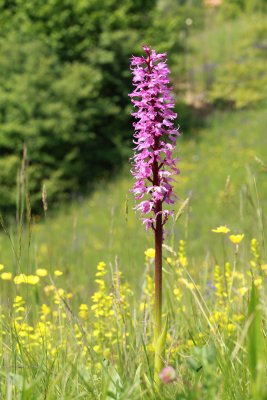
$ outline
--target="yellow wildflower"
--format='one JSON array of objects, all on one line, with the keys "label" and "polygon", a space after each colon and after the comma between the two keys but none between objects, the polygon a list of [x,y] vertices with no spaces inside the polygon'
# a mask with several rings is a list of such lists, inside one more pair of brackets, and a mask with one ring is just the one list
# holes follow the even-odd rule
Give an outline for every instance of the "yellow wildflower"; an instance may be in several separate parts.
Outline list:
[{"label": "yellow wildflower", "polygon": [[187,339],[187,346],[189,347],[193,347],[194,345],[194,344],[193,340],[189,339],[188,341]]},{"label": "yellow wildflower", "polygon": [[209,319],[213,323],[221,322],[222,323],[225,318],[225,316],[224,316],[222,311],[215,310],[212,315],[211,315]]},{"label": "yellow wildflower", "polygon": [[17,313],[22,311],[23,313],[25,311],[25,307],[21,306],[22,307],[17,307],[15,311],[16,313],[17,311]]},{"label": "yellow wildflower", "polygon": [[17,286],[18,285],[22,283],[26,283],[27,276],[24,274],[20,274],[14,277],[14,282]]},{"label": "yellow wildflower", "polygon": [[102,261],[98,263],[97,268],[98,271],[102,271],[105,270],[106,264],[106,263]]},{"label": "yellow wildflower", "polygon": [[63,297],[65,292],[63,288],[59,288],[58,291],[57,290],[59,296],[62,297]]},{"label": "yellow wildflower", "polygon": [[230,333],[236,330],[236,328],[234,324],[230,323],[227,324],[227,329],[229,333]]},{"label": "yellow wildflower", "polygon": [[238,244],[243,240],[244,236],[244,234],[238,234],[236,235],[230,235],[229,237],[230,241],[234,244]]},{"label": "yellow wildflower", "polygon": [[51,310],[50,307],[45,304],[42,304],[41,309],[41,313],[46,316],[46,315],[50,314]]},{"label": "yellow wildflower", "polygon": [[54,272],[54,276],[57,277],[64,275],[63,274],[63,272],[59,270],[55,270]]},{"label": "yellow wildflower", "polygon": [[36,285],[35,284],[39,283],[40,279],[38,276],[34,275],[30,275],[28,276],[27,277],[27,282],[25,282],[32,285]]},{"label": "yellow wildflower", "polygon": [[101,352],[101,349],[99,345],[95,345],[94,347],[93,345],[93,350],[97,353]]},{"label": "yellow wildflower", "polygon": [[261,277],[256,277],[258,278],[254,279],[254,284],[256,287],[260,287],[263,281]]},{"label": "yellow wildflower", "polygon": [[233,315],[233,319],[235,322],[239,322],[243,320],[244,319],[244,315],[240,314],[235,314]]},{"label": "yellow wildflower", "polygon": [[100,334],[101,333],[99,329],[95,329],[93,332],[93,336],[96,337],[98,337]]},{"label": "yellow wildflower", "polygon": [[0,271],[4,269],[4,265],[0,263]]},{"label": "yellow wildflower", "polygon": [[241,295],[242,297],[246,292],[247,294],[248,288],[244,286],[244,287],[239,288],[238,291]]},{"label": "yellow wildflower", "polygon": [[36,271],[36,275],[40,277],[44,277],[47,276],[48,273],[46,269],[44,269],[38,268]]},{"label": "yellow wildflower", "polygon": [[6,280],[8,281],[12,279],[12,273],[10,272],[5,272],[1,274],[1,278],[2,280]]},{"label": "yellow wildflower", "polygon": [[173,293],[177,300],[180,301],[182,297],[182,290],[181,292],[180,288],[177,287],[173,289]]},{"label": "yellow wildflower", "polygon": [[22,297],[20,296],[16,296],[14,299],[14,303],[13,305],[14,307],[19,306],[20,306],[20,305],[25,303]]},{"label": "yellow wildflower", "polygon": [[54,287],[53,285],[47,285],[44,287],[44,291],[47,295],[48,294],[56,289]]},{"label": "yellow wildflower", "polygon": [[146,304],[145,302],[141,302],[139,306],[140,313],[141,312],[143,312],[145,310]]},{"label": "yellow wildflower", "polygon": [[155,249],[153,248],[148,248],[144,253],[147,258],[155,258]]},{"label": "yellow wildflower", "polygon": [[28,276],[24,274],[21,274],[14,277],[14,283],[17,285],[22,284],[22,283],[34,285],[38,283],[40,280],[40,278],[38,276],[34,275],[28,275]]},{"label": "yellow wildflower", "polygon": [[51,351],[51,355],[54,356],[56,355],[57,351],[57,349],[56,348],[52,348]]},{"label": "yellow wildflower", "polygon": [[79,308],[79,313],[77,314],[81,317],[79,318],[86,319],[87,319],[88,315],[88,306],[85,304],[81,304]]},{"label": "yellow wildflower", "polygon": [[186,244],[184,240],[180,240],[179,243],[178,258],[179,264],[183,266],[183,267],[187,267],[188,266],[188,262],[185,249],[185,244]]},{"label": "yellow wildflower", "polygon": [[231,230],[226,226],[220,226],[214,229],[212,229],[212,232],[219,233],[221,233],[225,234],[229,232]]}]

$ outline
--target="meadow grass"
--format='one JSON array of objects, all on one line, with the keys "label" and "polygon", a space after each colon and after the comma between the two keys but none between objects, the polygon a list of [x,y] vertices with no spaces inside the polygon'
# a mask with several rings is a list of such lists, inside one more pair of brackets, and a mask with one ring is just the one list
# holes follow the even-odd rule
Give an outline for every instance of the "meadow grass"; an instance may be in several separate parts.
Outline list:
[{"label": "meadow grass", "polygon": [[160,395],[153,385],[153,308],[154,296],[153,273],[154,249],[147,249],[143,255],[143,284],[138,294],[126,281],[117,264],[111,265],[99,261],[95,271],[95,289],[91,295],[81,297],[80,288],[71,283],[64,272],[39,268],[31,275],[17,274],[13,280],[1,265],[1,351],[2,375],[0,388],[1,398],[30,399],[151,399],[155,398],[170,399],[266,399],[265,373],[266,363],[266,340],[262,329],[265,325],[267,265],[263,255],[263,249],[258,240],[251,237],[249,249],[245,249],[244,235],[234,235],[224,226],[211,233],[223,248],[223,257],[208,257],[197,263],[188,258],[186,248],[191,245],[180,239],[177,251],[164,244],[164,319],[169,315],[166,352],[164,362],[166,366],[172,366],[176,372],[174,382],[162,386]]},{"label": "meadow grass", "polygon": [[[266,323],[263,311],[266,300],[266,255],[264,223],[266,208],[266,173],[264,165],[254,160],[256,156],[264,161],[264,142],[265,110],[218,115],[209,120],[206,129],[195,138],[181,140],[180,146],[182,155],[180,163],[182,174],[177,183],[177,191],[181,196],[175,212],[178,220],[170,224],[164,247],[164,312],[169,314],[168,336],[165,363],[174,367],[178,378],[171,384],[164,385],[160,397],[153,389],[153,251],[145,251],[152,247],[152,238],[145,231],[132,210],[132,199],[126,202],[131,181],[127,174],[95,192],[92,197],[63,209],[57,215],[42,221],[31,221],[30,226],[24,225],[22,235],[8,227],[6,234],[1,234],[1,293],[2,333],[1,349],[2,373],[0,392],[2,398],[14,399],[147,399],[151,398],[176,399],[252,399],[265,398],[262,365],[266,345],[261,324]],[[232,243],[229,234],[246,234],[239,245]],[[211,232],[219,225],[226,225],[232,230],[227,234]],[[253,303],[251,299],[252,277],[255,283],[257,292]],[[248,356],[252,348],[256,356],[250,362]],[[254,319],[255,310],[261,315]],[[258,134],[250,135],[251,130]]]},{"label": "meadow grass", "polygon": [[[176,191],[179,197],[175,210],[176,214],[186,198],[190,197],[189,205],[185,208],[183,217],[174,227],[171,221],[167,228],[166,244],[170,244],[175,247],[180,239],[186,239],[190,244],[188,251],[190,256],[196,259],[203,259],[211,248],[219,251],[218,245],[210,233],[211,229],[218,225],[228,224],[234,231],[248,233],[258,236],[261,222],[257,221],[259,204],[266,213],[266,198],[267,194],[266,171],[257,159],[266,163],[265,149],[267,145],[265,131],[267,116],[266,110],[235,112],[233,113],[219,113],[211,117],[204,129],[187,139],[185,134],[179,142],[179,151],[181,175],[177,178]],[[39,267],[53,270],[57,268],[63,270],[72,285],[81,285],[85,290],[92,289],[91,283],[97,263],[101,260],[114,263],[115,257],[118,257],[120,267],[127,279],[134,285],[139,286],[143,268],[143,251],[153,245],[153,237],[146,232],[133,210],[133,200],[129,190],[134,185],[128,171],[109,184],[102,185],[91,197],[61,208],[56,214],[49,217],[50,210],[46,220],[41,216],[32,221],[32,236],[30,253],[23,251],[23,272],[30,273]],[[1,261],[14,273],[18,273],[18,265],[10,241],[6,235],[0,235]],[[28,248],[28,234],[22,236],[24,250]],[[18,243],[16,227],[10,233],[14,241]],[[255,188],[254,175],[257,187]]]},{"label": "meadow grass", "polygon": [[[219,111],[210,116],[203,127],[196,132],[185,132],[178,145],[181,174],[176,183],[176,192],[179,197],[174,214],[175,220],[169,222],[164,246],[164,319],[169,318],[165,364],[174,368],[176,376],[171,384],[163,384],[160,395],[156,392],[153,381],[153,235],[147,233],[132,209],[134,205],[129,190],[133,184],[127,167],[121,175],[108,184],[101,183],[93,195],[51,212],[47,193],[48,211],[46,216],[25,217],[26,223],[5,227],[0,237],[0,265],[1,316],[0,356],[1,362],[0,399],[60,399],[186,399],[251,400],[266,399],[266,299],[267,267],[265,216],[267,211],[266,108],[236,112]],[[230,231],[222,227],[222,233],[211,231],[217,227],[226,225]],[[236,28],[240,37],[243,29]]]}]

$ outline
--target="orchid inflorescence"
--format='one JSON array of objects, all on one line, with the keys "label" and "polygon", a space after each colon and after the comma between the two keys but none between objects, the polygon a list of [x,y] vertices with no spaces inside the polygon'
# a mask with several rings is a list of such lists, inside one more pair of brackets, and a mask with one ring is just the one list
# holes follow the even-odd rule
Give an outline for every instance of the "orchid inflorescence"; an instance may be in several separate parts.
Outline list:
[{"label": "orchid inflorescence", "polygon": [[131,114],[138,120],[132,124],[135,130],[134,141],[136,145],[133,160],[133,166],[132,173],[136,180],[134,185],[133,192],[137,201],[141,200],[136,207],[144,216],[143,221],[147,229],[152,227],[155,231],[155,226],[158,214],[162,214],[162,224],[163,226],[173,211],[162,209],[162,203],[173,204],[176,197],[173,191],[172,180],[173,182],[173,175],[180,173],[176,166],[177,159],[173,157],[172,153],[176,143],[176,138],[179,134],[178,129],[174,127],[173,121],[177,115],[172,110],[174,107],[174,100],[171,94],[171,88],[169,85],[169,70],[166,63],[166,54],[158,54],[147,46],[143,46],[147,57],[139,57],[133,56],[131,60],[131,68],[133,75],[133,84],[135,87],[134,91],[129,95],[133,104],[138,110]]}]

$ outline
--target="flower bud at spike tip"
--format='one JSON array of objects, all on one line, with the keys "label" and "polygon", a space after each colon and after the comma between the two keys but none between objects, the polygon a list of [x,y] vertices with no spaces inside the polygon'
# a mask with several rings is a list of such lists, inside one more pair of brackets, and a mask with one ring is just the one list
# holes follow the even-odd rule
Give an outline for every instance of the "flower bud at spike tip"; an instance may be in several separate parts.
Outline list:
[{"label": "flower bud at spike tip", "polygon": [[179,134],[178,129],[174,127],[173,121],[177,116],[172,110],[174,107],[174,100],[171,94],[171,88],[169,85],[169,70],[166,63],[166,54],[158,54],[153,50],[146,46],[142,47],[147,56],[139,57],[132,57],[131,62],[131,68],[133,75],[133,84],[135,87],[134,91],[129,95],[133,104],[136,109],[132,114],[136,120],[133,124],[135,131],[134,135],[135,153],[133,159],[133,164],[132,173],[136,180],[132,190],[138,203],[136,209],[140,211],[147,229],[151,227],[154,228],[156,223],[157,215],[162,213],[162,225],[164,225],[172,211],[165,209],[163,210],[156,205],[165,203],[169,205],[174,203],[176,197],[173,191],[173,176],[180,172],[176,167],[176,160],[173,156],[172,153],[176,144],[176,139]]}]

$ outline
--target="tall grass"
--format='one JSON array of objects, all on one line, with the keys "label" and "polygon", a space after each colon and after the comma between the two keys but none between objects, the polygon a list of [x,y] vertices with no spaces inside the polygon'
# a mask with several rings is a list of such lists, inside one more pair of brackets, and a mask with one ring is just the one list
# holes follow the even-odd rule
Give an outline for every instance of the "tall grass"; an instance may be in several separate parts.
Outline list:
[{"label": "tall grass", "polygon": [[[218,243],[217,248],[222,250],[203,254],[203,258],[188,257],[187,251],[192,243],[175,239],[176,229],[188,219],[188,201],[182,208],[173,227],[174,236],[164,246],[164,311],[170,313],[165,364],[174,368],[176,376],[172,383],[163,385],[160,396],[155,389],[153,375],[153,321],[152,317],[153,301],[152,251],[140,252],[140,267],[144,273],[132,283],[134,273],[128,274],[127,281],[121,272],[122,266],[117,259],[108,263],[100,262],[93,272],[95,289],[88,293],[87,288],[81,286],[78,267],[71,273],[77,275],[77,282],[70,280],[67,267],[69,248],[61,255],[62,263],[42,264],[42,257],[49,257],[49,250],[57,246],[53,238],[43,247],[35,245],[39,232],[29,226],[25,237],[19,223],[19,236],[9,235],[10,246],[14,254],[13,279],[7,279],[1,274],[1,347],[2,377],[0,387],[1,397],[11,399],[148,399],[152,398],[173,399],[249,399],[266,398],[265,372],[266,362],[265,316],[267,272],[263,213],[254,176],[249,175],[242,204],[249,199],[258,217],[251,226],[251,232],[257,229],[257,236],[246,232],[245,239],[236,244],[229,239],[229,235],[244,232],[214,233],[207,227],[210,238]],[[23,272],[27,276],[39,276],[39,281],[24,278],[19,285],[13,281],[14,275],[19,276]],[[4,268],[1,272],[11,271],[8,264],[3,260]],[[47,220],[42,230],[46,229],[51,221]],[[137,290],[133,289],[138,283],[143,286]],[[27,242],[34,248],[28,252]],[[147,246],[143,243],[139,248],[145,250]],[[29,211],[27,220],[30,225]]]},{"label": "tall grass", "polygon": [[[266,306],[267,264],[265,219],[267,203],[266,156],[266,109],[216,113],[207,120],[205,128],[189,136],[185,133],[179,148],[180,165],[182,173],[178,180],[176,190],[179,197],[174,220],[169,223],[164,248],[164,312],[169,318],[165,365],[173,367],[176,375],[172,383],[163,385],[161,395],[156,394],[153,376],[153,275],[152,271],[153,257],[153,238],[147,234],[134,214],[132,198],[128,194],[132,183],[127,169],[118,179],[105,186],[101,185],[92,196],[50,212],[49,191],[46,195],[47,208],[45,215],[31,216],[30,197],[27,191],[26,151],[18,179],[18,210],[15,224],[9,227],[1,217],[0,254],[1,325],[0,346],[0,398],[9,400],[74,399],[175,399],[184,400],[215,399],[222,400],[267,399],[265,378],[266,374]],[[230,233],[216,233],[211,230],[221,225],[228,225]],[[241,233],[245,235],[239,244],[233,243],[228,236]]]}]

